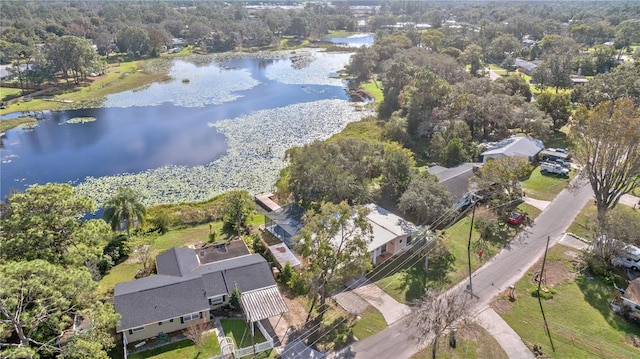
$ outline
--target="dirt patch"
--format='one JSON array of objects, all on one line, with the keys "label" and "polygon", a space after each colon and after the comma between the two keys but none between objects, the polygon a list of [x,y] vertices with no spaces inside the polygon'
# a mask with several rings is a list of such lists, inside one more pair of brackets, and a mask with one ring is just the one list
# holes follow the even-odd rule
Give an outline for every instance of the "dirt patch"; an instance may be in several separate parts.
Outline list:
[{"label": "dirt patch", "polygon": [[[551,287],[565,283],[571,280],[575,279],[575,273],[568,268],[560,261],[553,261],[545,263],[545,272],[542,278],[542,285]],[[539,279],[540,281],[541,264],[537,264],[534,268],[534,273],[531,278],[531,280],[534,284],[538,284]]]},{"label": "dirt patch", "polygon": [[498,314],[505,314],[510,312],[513,305],[513,302],[510,297],[510,290],[506,290],[502,292],[492,301],[491,306]]},{"label": "dirt patch", "polygon": [[305,322],[308,312],[307,310],[301,302],[301,301],[295,299],[290,291],[281,289],[281,293],[283,293],[283,297],[288,308],[289,312],[283,315],[283,319],[286,320],[290,327],[299,328],[303,326]]}]

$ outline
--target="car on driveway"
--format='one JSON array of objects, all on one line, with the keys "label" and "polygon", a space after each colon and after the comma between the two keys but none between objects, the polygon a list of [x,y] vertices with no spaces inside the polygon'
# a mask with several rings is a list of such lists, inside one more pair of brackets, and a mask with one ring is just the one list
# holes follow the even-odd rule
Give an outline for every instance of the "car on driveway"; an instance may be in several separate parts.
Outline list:
[{"label": "car on driveway", "polygon": [[523,222],[525,218],[525,214],[520,212],[512,212],[512,213],[507,220],[507,223],[513,225],[518,225]]}]

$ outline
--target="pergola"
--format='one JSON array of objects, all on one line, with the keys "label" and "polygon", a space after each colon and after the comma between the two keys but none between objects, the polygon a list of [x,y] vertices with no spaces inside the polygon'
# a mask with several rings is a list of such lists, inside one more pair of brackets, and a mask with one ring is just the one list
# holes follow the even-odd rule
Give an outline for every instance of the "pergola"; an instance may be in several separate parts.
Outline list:
[{"label": "pergola", "polygon": [[251,323],[251,334],[254,335],[254,323],[266,319],[287,313],[289,310],[276,285],[268,287],[245,292],[242,292],[240,299],[243,310],[245,313],[246,320]]}]

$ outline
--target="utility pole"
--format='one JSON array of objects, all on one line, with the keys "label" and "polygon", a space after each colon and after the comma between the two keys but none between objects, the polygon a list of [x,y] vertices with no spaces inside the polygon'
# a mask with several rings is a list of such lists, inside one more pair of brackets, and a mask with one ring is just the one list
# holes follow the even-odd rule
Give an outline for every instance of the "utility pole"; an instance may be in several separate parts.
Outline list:
[{"label": "utility pole", "polygon": [[472,193],[471,202],[472,210],[472,214],[469,234],[467,250],[468,258],[469,281],[468,288],[467,288],[471,294],[473,294],[472,281],[471,255],[471,241],[475,212],[476,206],[475,197]]},{"label": "utility pole", "polygon": [[540,275],[538,282],[538,290],[537,295],[540,308],[543,318],[545,331],[549,339],[551,347],[553,352],[555,352],[555,348],[548,325],[545,314],[543,308],[541,298],[541,284],[544,277],[544,270],[547,257],[548,248],[549,246],[550,236],[548,236],[541,270]]}]

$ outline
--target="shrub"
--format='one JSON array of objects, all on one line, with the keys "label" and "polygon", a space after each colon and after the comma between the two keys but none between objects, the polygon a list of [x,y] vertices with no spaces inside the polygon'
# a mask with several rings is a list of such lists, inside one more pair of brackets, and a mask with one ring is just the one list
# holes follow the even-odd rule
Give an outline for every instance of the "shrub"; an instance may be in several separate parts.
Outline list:
[{"label": "shrub", "polygon": [[307,294],[308,292],[308,287],[303,277],[296,272],[294,270],[291,275],[291,277],[287,284],[291,289],[293,291],[294,295],[300,295]]},{"label": "shrub", "polygon": [[589,268],[595,277],[600,279],[604,282],[608,284],[616,285],[618,277],[611,269],[604,265],[601,265],[593,261],[589,261]]},{"label": "shrub", "polygon": [[537,286],[535,286],[531,291],[531,295],[534,297],[539,297],[546,300],[551,299],[553,299],[554,296],[556,292],[557,291],[552,288],[548,288],[544,287],[539,291]]},{"label": "shrub", "polygon": [[282,269],[278,277],[278,280],[280,283],[287,284],[291,279],[294,271],[293,268],[289,262],[287,262]]}]

